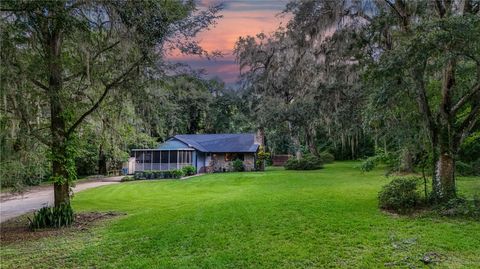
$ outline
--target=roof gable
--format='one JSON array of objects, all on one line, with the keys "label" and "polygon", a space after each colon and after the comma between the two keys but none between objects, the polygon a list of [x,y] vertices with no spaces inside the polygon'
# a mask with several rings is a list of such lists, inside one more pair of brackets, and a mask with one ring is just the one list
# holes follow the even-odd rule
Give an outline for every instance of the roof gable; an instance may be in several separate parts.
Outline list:
[{"label": "roof gable", "polygon": [[158,146],[157,149],[162,150],[187,150],[193,148],[191,147],[185,143],[179,140],[174,138],[171,138],[166,141]]}]

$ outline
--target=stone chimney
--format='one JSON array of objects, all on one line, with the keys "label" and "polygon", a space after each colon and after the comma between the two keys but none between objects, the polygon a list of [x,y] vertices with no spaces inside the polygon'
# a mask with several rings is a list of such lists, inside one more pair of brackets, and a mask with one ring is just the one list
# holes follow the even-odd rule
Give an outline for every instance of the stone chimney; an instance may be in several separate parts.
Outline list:
[{"label": "stone chimney", "polygon": [[254,144],[258,144],[263,147],[265,146],[265,133],[264,128],[260,127],[261,128],[258,128],[255,134]]}]

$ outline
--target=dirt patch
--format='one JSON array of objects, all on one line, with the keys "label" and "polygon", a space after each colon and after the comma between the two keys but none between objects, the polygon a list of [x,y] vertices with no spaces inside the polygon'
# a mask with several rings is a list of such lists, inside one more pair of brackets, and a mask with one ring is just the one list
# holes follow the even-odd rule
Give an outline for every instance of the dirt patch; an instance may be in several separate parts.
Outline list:
[{"label": "dirt patch", "polygon": [[75,221],[71,226],[57,229],[53,228],[48,228],[36,230],[34,231],[29,228],[29,222],[28,217],[32,218],[33,213],[23,215],[9,220],[1,224],[0,229],[0,242],[3,244],[22,241],[34,240],[47,237],[66,235],[88,230],[96,224],[104,220],[124,215],[126,215],[125,213],[113,212],[84,212],[82,213],[75,214]]}]

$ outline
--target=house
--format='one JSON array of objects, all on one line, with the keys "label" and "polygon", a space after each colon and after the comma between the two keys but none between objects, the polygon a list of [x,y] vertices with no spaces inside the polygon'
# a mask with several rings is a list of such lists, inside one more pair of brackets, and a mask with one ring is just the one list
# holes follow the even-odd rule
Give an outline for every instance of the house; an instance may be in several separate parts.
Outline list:
[{"label": "house", "polygon": [[232,170],[232,162],[237,159],[242,160],[246,171],[251,171],[255,169],[255,164],[256,154],[261,144],[263,144],[263,139],[256,134],[250,133],[246,134],[198,134],[176,135],[168,139],[163,143],[154,149],[133,149],[129,163],[128,173],[131,174],[137,171],[160,170],[168,170],[179,169],[190,165],[196,167],[197,173],[212,172],[223,172]]}]

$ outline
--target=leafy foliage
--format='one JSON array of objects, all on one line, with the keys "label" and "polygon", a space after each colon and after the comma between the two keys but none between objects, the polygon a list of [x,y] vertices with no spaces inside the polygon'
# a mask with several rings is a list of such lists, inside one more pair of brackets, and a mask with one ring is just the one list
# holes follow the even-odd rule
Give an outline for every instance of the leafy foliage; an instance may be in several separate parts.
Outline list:
[{"label": "leafy foliage", "polygon": [[420,205],[420,195],[417,190],[418,186],[418,178],[400,178],[394,178],[391,182],[386,185],[384,185],[378,195],[379,205],[382,209],[391,210],[402,214],[412,212],[416,207]]},{"label": "leafy foliage", "polygon": [[171,174],[173,177],[173,178],[177,178],[178,179],[184,176],[184,171],[181,169],[175,169],[177,170],[173,170],[172,169]]},{"label": "leafy foliage", "polygon": [[270,159],[270,154],[269,152],[265,152],[265,150],[264,146],[260,146],[260,147],[257,153],[256,166],[257,169],[261,171],[265,170],[266,161]]},{"label": "leafy foliage", "polygon": [[134,181],[135,179],[135,177],[131,176],[124,176],[123,178],[122,176],[121,182],[125,182]]},{"label": "leafy foliage", "polygon": [[294,158],[290,158],[284,165],[285,169],[290,170],[312,170],[321,169],[322,167],[322,163],[320,159],[320,158],[310,154],[306,154],[299,159]]},{"label": "leafy foliage", "polygon": [[319,154],[319,157],[322,163],[333,163],[335,159],[334,155],[327,151],[324,151]]},{"label": "leafy foliage", "polygon": [[243,161],[239,159],[237,159],[232,162],[233,171],[236,172],[240,172],[244,171],[245,168],[244,165]]},{"label": "leafy foliage", "polygon": [[362,171],[367,172],[373,170],[377,165],[382,164],[386,165],[390,170],[390,171],[394,171],[398,170],[399,165],[398,154],[396,154],[392,152],[386,152],[379,148],[374,156],[369,157],[363,161],[360,167]]},{"label": "leafy foliage", "polygon": [[35,212],[32,218],[33,219],[29,219],[30,223],[30,228],[36,230],[34,229],[49,228],[57,228],[65,226],[69,226],[73,223],[74,219],[74,215],[72,207],[69,203],[64,203],[57,207],[44,207]]},{"label": "leafy foliage", "polygon": [[474,195],[473,200],[468,200],[463,197],[457,197],[439,206],[437,210],[440,215],[454,217],[469,217],[474,218],[480,220],[480,198],[478,195]]},{"label": "leafy foliage", "polygon": [[190,166],[186,166],[182,168],[182,170],[185,176],[191,176],[195,174],[196,172],[196,168],[194,166],[188,165]]}]

